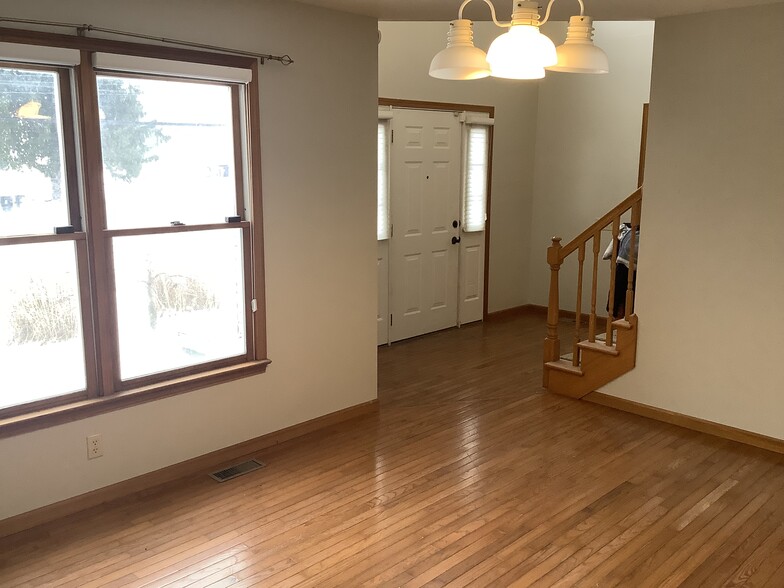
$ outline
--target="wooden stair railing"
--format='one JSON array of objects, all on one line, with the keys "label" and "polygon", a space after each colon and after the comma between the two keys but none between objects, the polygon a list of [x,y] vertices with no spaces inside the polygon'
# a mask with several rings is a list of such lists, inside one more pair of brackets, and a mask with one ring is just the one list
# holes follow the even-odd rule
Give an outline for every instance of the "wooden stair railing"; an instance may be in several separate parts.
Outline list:
[{"label": "wooden stair railing", "polygon": [[[636,229],[640,224],[642,200],[642,187],[637,190],[566,245],[561,246],[561,238],[553,237],[552,244],[547,251],[547,261],[551,269],[546,338],[544,344],[544,362],[543,385],[552,391],[579,398],[634,368],[636,356],[637,318],[634,312],[634,288]],[[597,327],[601,318],[597,314],[598,273],[602,230],[611,226],[612,236],[612,252],[609,285],[609,309],[614,309],[615,279],[615,268],[618,252],[619,235],[622,217],[629,212],[632,227],[628,279],[626,287],[624,317],[613,320],[608,315],[604,325],[604,341],[597,340]],[[574,329],[572,336],[572,360],[561,359],[561,343],[558,330],[560,315],[559,292],[559,273],[564,260],[577,251],[578,270]],[[587,339],[582,340],[582,320],[583,278],[586,249],[592,252],[592,273],[590,299],[590,311],[587,322]]]}]

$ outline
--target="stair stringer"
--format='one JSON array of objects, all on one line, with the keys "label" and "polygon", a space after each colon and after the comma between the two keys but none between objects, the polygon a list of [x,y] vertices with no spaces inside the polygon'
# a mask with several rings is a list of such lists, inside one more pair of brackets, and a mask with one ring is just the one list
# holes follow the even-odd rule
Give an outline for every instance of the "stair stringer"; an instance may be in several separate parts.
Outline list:
[{"label": "stair stringer", "polygon": [[548,372],[548,391],[575,398],[581,398],[631,370],[635,367],[638,323],[636,315],[631,315],[628,321],[622,320],[613,322],[613,330],[617,332],[614,348],[618,354],[611,354],[586,347],[580,348],[580,368],[573,368],[570,361],[567,367],[559,362],[549,362],[544,365]]}]

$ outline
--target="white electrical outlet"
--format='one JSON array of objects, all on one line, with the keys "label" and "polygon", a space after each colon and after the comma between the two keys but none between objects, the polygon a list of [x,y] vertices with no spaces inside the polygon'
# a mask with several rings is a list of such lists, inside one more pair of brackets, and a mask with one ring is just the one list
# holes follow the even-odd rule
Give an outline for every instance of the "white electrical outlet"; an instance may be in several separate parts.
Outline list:
[{"label": "white electrical outlet", "polygon": [[95,434],[87,437],[87,455],[88,459],[92,459],[97,458],[103,456],[102,436],[99,434]]}]

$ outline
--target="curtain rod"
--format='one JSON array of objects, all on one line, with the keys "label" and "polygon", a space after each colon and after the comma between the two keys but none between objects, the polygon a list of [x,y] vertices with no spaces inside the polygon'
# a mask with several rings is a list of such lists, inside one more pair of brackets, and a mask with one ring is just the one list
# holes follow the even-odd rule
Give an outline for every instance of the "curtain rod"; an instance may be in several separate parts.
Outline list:
[{"label": "curtain rod", "polygon": [[69,28],[76,29],[77,36],[85,36],[85,33],[94,31],[103,33],[161,42],[186,47],[202,49],[231,54],[257,58],[263,66],[266,60],[277,61],[284,65],[290,65],[295,61],[288,55],[275,55],[251,52],[218,46],[149,35],[99,27],[89,24],[82,24],[4,17],[0,17],[0,22],[7,22]]}]

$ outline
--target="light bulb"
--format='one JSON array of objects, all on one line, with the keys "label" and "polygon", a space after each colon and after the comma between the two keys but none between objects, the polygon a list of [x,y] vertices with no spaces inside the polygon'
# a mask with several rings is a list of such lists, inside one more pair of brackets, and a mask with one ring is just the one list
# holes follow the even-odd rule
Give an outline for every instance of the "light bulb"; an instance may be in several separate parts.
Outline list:
[{"label": "light bulb", "polygon": [[513,25],[508,32],[495,39],[488,50],[487,60],[490,65],[491,76],[514,79],[538,79],[545,76],[544,67],[557,64],[557,56],[555,47],[551,40],[540,32],[538,26],[530,25]]}]

